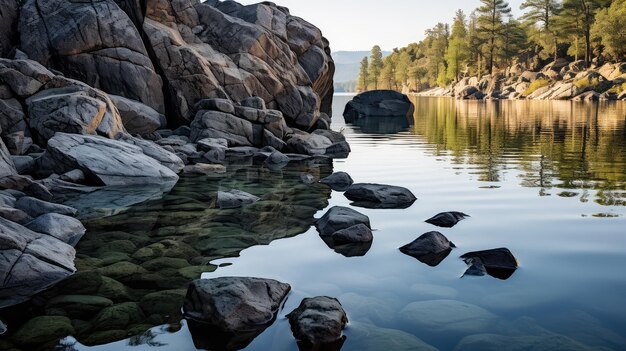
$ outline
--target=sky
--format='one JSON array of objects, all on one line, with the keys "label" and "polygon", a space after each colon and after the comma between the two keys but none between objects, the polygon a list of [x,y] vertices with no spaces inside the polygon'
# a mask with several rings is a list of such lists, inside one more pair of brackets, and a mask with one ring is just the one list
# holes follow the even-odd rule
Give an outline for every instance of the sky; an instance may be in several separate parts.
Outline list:
[{"label": "sky", "polygon": [[[317,0],[272,0],[276,4],[288,7],[292,15],[301,17],[320,28],[324,34],[329,40],[333,51],[349,50],[347,51],[368,50],[374,45],[380,45],[384,50],[388,50],[421,40],[426,29],[434,27],[438,22],[451,23],[457,9],[462,9],[468,14],[480,4],[480,0]],[[521,13],[519,7],[523,0],[510,0],[509,2],[516,16]],[[244,4],[252,4],[257,3],[261,0],[236,0]]]}]

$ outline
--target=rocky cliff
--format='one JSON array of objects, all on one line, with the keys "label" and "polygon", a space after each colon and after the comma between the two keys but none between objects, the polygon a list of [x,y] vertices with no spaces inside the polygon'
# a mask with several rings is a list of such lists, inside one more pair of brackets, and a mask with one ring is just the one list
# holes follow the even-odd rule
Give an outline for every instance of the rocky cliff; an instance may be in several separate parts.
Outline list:
[{"label": "rocky cliff", "polygon": [[467,77],[445,88],[438,88],[423,92],[417,94],[424,96],[450,96],[460,99],[473,99],[477,100],[490,99],[524,99],[594,101],[626,100],[626,63],[607,63],[600,66],[593,66],[587,69],[582,61],[570,62],[564,59],[560,59],[537,70],[530,70],[522,64],[515,64],[504,71],[481,77]]}]

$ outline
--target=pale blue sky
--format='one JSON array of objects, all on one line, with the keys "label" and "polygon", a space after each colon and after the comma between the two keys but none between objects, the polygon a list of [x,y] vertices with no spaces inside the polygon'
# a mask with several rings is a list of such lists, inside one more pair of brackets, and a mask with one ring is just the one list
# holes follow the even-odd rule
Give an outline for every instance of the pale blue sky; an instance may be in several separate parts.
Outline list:
[{"label": "pale blue sky", "polygon": [[[409,43],[418,41],[423,38],[425,30],[432,27],[438,22],[450,23],[457,9],[462,9],[468,14],[480,4],[480,0],[344,0],[272,0],[277,4],[288,7],[292,14],[303,18],[321,28],[324,34],[330,41],[332,51],[347,50],[368,50],[376,43],[386,50],[404,46]],[[519,7],[523,0],[511,0],[510,4],[516,15],[520,14]],[[244,4],[258,3],[258,0],[236,0]]]}]

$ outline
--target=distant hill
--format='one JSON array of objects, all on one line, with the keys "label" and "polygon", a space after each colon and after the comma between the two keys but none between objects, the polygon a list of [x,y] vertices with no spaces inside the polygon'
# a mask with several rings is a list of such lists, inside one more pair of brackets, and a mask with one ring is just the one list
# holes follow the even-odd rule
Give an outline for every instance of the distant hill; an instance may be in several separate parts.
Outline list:
[{"label": "distant hill", "polygon": [[[333,52],[332,56],[335,62],[336,68],[334,79],[334,81],[341,84],[342,83],[357,81],[360,67],[360,63],[363,57],[370,56],[370,50],[366,51],[341,51]],[[387,51],[383,51],[383,56],[388,56],[392,52]]]}]

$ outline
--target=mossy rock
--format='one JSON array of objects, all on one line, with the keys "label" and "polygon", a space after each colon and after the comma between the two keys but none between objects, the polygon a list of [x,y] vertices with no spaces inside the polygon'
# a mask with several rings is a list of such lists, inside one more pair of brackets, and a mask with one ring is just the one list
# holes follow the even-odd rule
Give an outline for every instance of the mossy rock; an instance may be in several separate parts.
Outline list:
[{"label": "mossy rock", "polygon": [[159,257],[143,263],[141,266],[148,270],[157,272],[161,271],[165,269],[177,269],[189,266],[189,264],[186,259],[181,258],[163,257]]},{"label": "mossy rock", "polygon": [[109,277],[124,283],[128,281],[132,281],[134,279],[139,275],[147,273],[147,271],[142,267],[130,262],[120,262],[104,267],[103,267],[98,270],[102,275]]},{"label": "mossy rock", "polygon": [[180,311],[187,291],[186,289],[176,289],[174,290],[167,290],[151,293],[144,296],[141,300],[139,304],[145,314],[149,316],[154,314],[162,316],[167,316],[180,315]]},{"label": "mossy rock", "polygon": [[122,340],[128,338],[128,332],[124,330],[110,330],[106,331],[100,331],[91,333],[90,335],[83,339],[78,341],[87,346],[94,346],[106,344]]},{"label": "mossy rock", "polygon": [[137,247],[134,243],[128,240],[112,240],[114,241],[107,242],[101,245],[98,249],[98,253],[101,255],[108,252],[118,252],[127,254],[131,254],[136,251]]},{"label": "mossy rock", "polygon": [[102,265],[100,259],[91,257],[77,257],[74,262],[75,264],[76,270],[80,272],[91,271],[96,269]]},{"label": "mossy rock", "polygon": [[137,303],[133,302],[126,302],[108,307],[101,311],[92,321],[93,326],[95,330],[117,330],[126,329],[128,325],[139,323],[145,319],[145,315]]},{"label": "mossy rock", "polygon": [[115,302],[126,301],[131,300],[131,294],[128,288],[123,284],[114,279],[107,277],[102,277],[102,283],[98,290],[98,295],[105,297]]},{"label": "mossy rock", "polygon": [[138,249],[132,256],[133,258],[144,262],[160,257],[180,258],[184,259],[198,255],[197,251],[195,250],[189,245],[173,240],[168,239],[157,243],[152,244],[144,248]]},{"label": "mossy rock", "polygon": [[213,265],[206,265],[202,266],[190,266],[178,269],[178,274],[184,278],[190,280],[199,279],[202,273],[215,271],[217,267]]},{"label": "mossy rock", "polygon": [[79,336],[84,335],[91,331],[92,327],[91,323],[88,322],[83,320],[77,319],[73,319],[71,322],[77,336]]},{"label": "mossy rock", "polygon": [[69,318],[61,316],[41,316],[32,319],[23,324],[12,337],[12,340],[18,345],[31,348],[28,349],[31,350],[36,346],[38,347],[42,345],[55,345],[60,339],[70,335],[73,335],[75,331]]},{"label": "mossy rock", "polygon": [[100,261],[100,266],[103,267],[111,265],[120,262],[128,262],[132,261],[132,260],[128,254],[120,252],[104,252],[99,258],[101,262]]},{"label": "mossy rock", "polygon": [[137,325],[133,325],[128,328],[128,334],[131,335],[135,336],[140,335],[146,332],[152,328],[154,327],[154,325],[148,324],[135,324]]},{"label": "mossy rock", "polygon": [[55,286],[54,290],[64,294],[70,294],[91,295],[96,293],[102,284],[103,278],[101,274],[95,271],[88,271],[86,272],[79,272],[67,278]]},{"label": "mossy rock", "polygon": [[104,297],[89,295],[61,295],[50,300],[46,305],[46,309],[52,309],[50,310],[63,309],[70,318],[87,319],[91,317],[102,309],[113,305],[112,301]]}]

